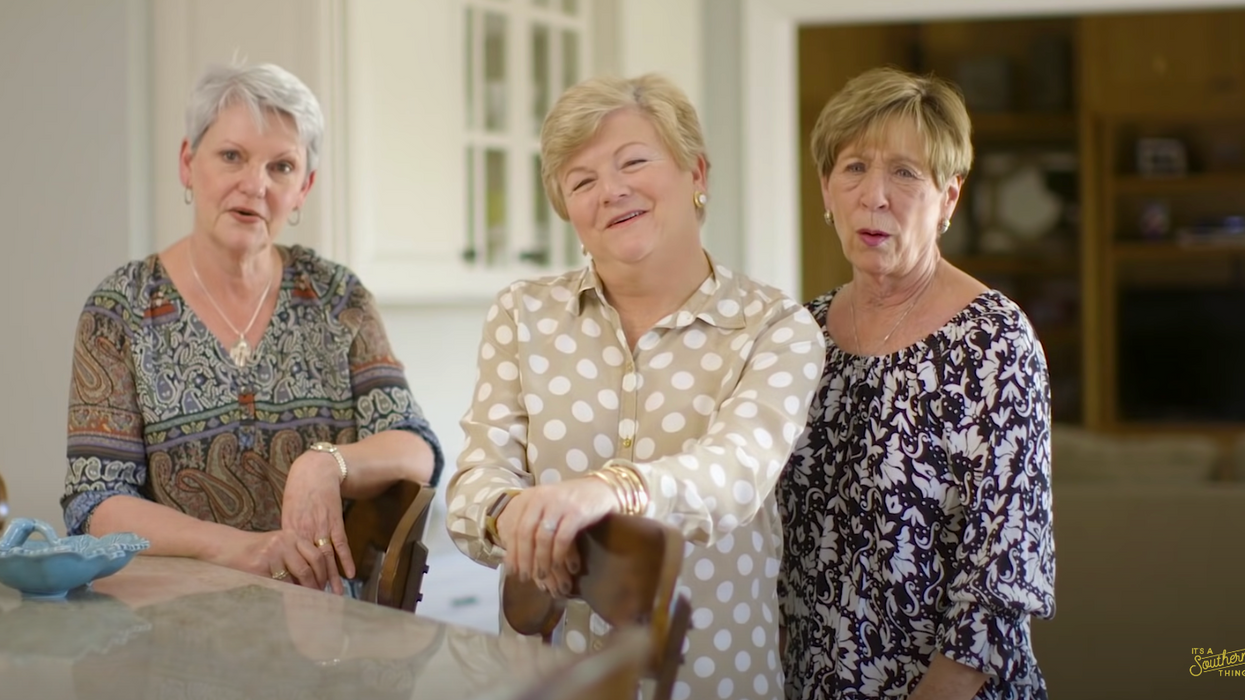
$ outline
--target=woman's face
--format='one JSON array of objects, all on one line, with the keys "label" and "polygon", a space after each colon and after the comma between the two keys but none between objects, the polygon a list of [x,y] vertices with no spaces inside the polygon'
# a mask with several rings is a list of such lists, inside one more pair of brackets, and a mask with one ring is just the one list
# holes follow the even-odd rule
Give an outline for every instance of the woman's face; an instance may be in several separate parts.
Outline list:
[{"label": "woman's face", "polygon": [[823,202],[831,214],[846,257],[854,269],[870,274],[902,277],[936,254],[940,222],[951,217],[959,197],[961,178],[955,176],[940,190],[926,161],[924,141],[912,121],[896,119],[882,129],[877,143],[849,143],[840,151],[830,175],[822,178]]},{"label": "woman's face", "polygon": [[593,138],[574,155],[563,169],[559,181],[566,203],[569,218],[587,252],[599,263],[636,264],[664,250],[677,250],[693,245],[699,250],[699,225],[693,200],[695,193],[706,192],[704,160],[699,159],[694,170],[686,172],[666,149],[651,121],[635,109],[620,109],[608,115]]},{"label": "woman's face", "polygon": [[314,180],[314,173],[307,174],[306,151],[290,116],[265,111],[263,124],[257,123],[248,107],[242,104],[234,104],[222,110],[192,153],[187,142],[183,141],[180,158],[180,174],[183,185],[191,189],[194,195],[194,231],[211,236],[220,246],[241,251],[262,248],[275,239],[294,210],[302,206]]}]

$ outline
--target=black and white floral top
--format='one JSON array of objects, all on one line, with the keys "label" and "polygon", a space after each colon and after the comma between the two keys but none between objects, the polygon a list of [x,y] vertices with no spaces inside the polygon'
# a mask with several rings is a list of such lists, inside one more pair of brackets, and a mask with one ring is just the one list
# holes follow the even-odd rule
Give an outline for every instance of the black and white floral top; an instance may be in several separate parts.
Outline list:
[{"label": "black and white floral top", "polygon": [[[784,659],[788,699],[904,698],[914,690],[937,652],[990,676],[976,698],[986,700],[1046,698],[1045,685],[1031,649],[1030,616],[1051,617],[1054,612],[1054,547],[1051,516],[1049,380],[1043,351],[1020,307],[997,291],[986,291],[928,338],[889,356],[865,357],[844,353],[827,334],[827,362],[805,432],[798,441],[777,490],[785,540],[778,591],[789,638]],[[823,330],[833,291],[807,305]]]}]

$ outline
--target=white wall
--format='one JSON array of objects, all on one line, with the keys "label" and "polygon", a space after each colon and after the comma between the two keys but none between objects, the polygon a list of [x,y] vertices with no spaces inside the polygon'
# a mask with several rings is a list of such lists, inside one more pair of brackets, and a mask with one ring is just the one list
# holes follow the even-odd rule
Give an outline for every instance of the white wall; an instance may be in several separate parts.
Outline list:
[{"label": "white wall", "polygon": [[85,298],[99,280],[130,257],[131,239],[144,240],[146,221],[145,151],[137,137],[145,109],[141,4],[129,1],[41,0],[37,2],[0,2],[0,44],[3,48],[0,88],[5,108],[0,119],[0,149],[6,165],[0,170],[0,211],[4,212],[4,255],[0,256],[0,296],[5,302],[3,342],[0,346],[0,385],[5,397],[0,413],[5,448],[0,455],[0,471],[6,480],[15,516],[37,517],[63,528],[59,501],[65,470],[65,426],[73,331]]}]

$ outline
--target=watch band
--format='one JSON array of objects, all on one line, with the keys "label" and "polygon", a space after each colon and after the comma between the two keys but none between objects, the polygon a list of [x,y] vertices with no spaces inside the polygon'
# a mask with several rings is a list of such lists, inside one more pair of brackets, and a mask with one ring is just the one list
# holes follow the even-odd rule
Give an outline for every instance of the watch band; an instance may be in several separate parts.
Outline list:
[{"label": "watch band", "polygon": [[337,462],[340,470],[339,484],[344,482],[348,475],[348,468],[345,460],[343,456],[336,445],[328,442],[320,441],[312,444],[309,448],[314,451],[327,453],[332,455]]},{"label": "watch band", "polygon": [[485,535],[486,539],[495,546],[501,546],[500,538],[497,529],[497,520],[506,506],[514,496],[521,492],[519,489],[507,489],[495,499],[489,507],[485,515],[484,523]]}]

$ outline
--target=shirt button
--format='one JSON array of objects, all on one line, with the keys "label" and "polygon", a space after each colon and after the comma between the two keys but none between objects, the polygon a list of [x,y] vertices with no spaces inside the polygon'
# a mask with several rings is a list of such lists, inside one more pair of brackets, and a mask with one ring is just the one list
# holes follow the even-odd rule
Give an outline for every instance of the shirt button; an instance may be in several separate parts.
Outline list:
[{"label": "shirt button", "polygon": [[600,651],[603,647],[603,642],[599,637],[593,640],[591,647],[593,651]]},{"label": "shirt button", "polygon": [[624,438],[622,441],[622,446],[625,448],[630,448],[632,444],[632,439],[628,437],[629,438]]}]

